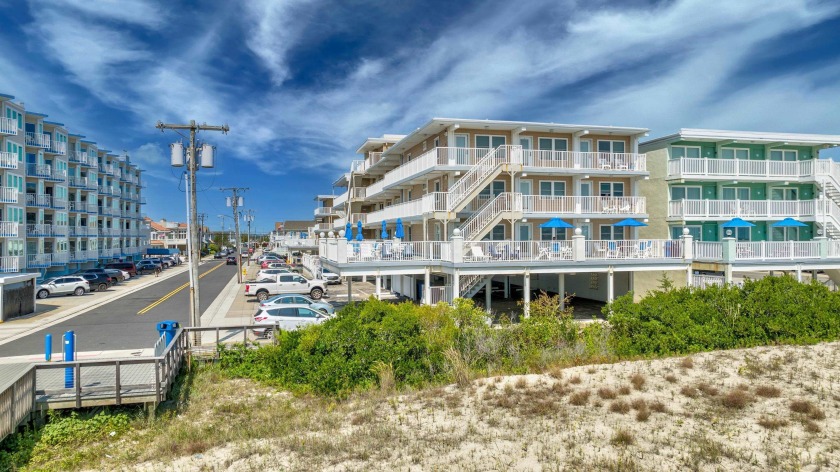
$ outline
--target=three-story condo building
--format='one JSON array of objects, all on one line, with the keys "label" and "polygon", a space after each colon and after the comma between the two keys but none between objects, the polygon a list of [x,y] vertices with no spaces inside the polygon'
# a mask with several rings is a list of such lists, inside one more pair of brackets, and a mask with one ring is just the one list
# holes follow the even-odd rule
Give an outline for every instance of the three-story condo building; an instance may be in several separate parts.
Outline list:
[{"label": "three-story condo building", "polygon": [[0,155],[0,169],[3,173],[0,191],[0,269],[4,272],[38,272],[43,276],[61,275],[109,261],[139,258],[148,243],[148,235],[142,231],[140,208],[142,203],[140,171],[127,157],[121,158],[101,149],[81,135],[69,133],[64,124],[47,120],[47,115],[27,111],[9,95],[0,95],[0,143],[3,151]]},{"label": "three-story condo building", "polygon": [[[512,284],[535,289],[570,291],[589,298],[609,299],[630,289],[632,274],[624,269],[613,270],[612,264],[596,264],[591,271],[575,268],[574,260],[601,261],[620,251],[621,241],[636,237],[636,228],[616,224],[630,217],[644,222],[648,217],[645,198],[639,195],[639,183],[648,177],[645,156],[637,151],[639,142],[648,129],[590,125],[435,118],[407,136],[386,136],[366,141],[359,150],[365,159],[352,162],[350,171],[333,184],[348,189],[333,201],[338,215],[332,231],[345,230],[350,222],[355,239],[361,221],[364,242],[352,244],[347,263],[335,266],[348,274],[367,266],[382,271],[408,262],[427,252],[429,274],[402,266],[400,276],[383,280],[393,290],[420,299],[470,297],[496,277],[509,292]],[[460,245],[466,266],[458,268],[451,252],[453,243]],[[399,246],[386,243],[394,238],[398,217],[403,226]],[[662,240],[655,247],[642,247],[642,252],[665,254]],[[668,252],[674,266],[685,267],[676,250]],[[433,283],[439,296],[424,297],[423,291]],[[554,219],[564,220],[559,225],[545,225]],[[321,252],[328,265],[333,259]],[[400,246],[410,241],[416,246]]]}]

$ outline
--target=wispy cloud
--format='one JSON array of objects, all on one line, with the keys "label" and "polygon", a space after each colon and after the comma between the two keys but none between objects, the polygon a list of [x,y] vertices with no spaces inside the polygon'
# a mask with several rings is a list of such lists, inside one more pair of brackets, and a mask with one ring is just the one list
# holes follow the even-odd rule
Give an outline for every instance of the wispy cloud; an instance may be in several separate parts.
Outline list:
[{"label": "wispy cloud", "polygon": [[264,66],[271,72],[273,81],[279,85],[288,77],[289,71],[287,60],[287,53],[297,42],[304,30],[308,25],[307,17],[311,15],[319,2],[312,0],[250,0],[245,4],[247,27],[253,31],[247,40],[248,48],[260,58]]}]

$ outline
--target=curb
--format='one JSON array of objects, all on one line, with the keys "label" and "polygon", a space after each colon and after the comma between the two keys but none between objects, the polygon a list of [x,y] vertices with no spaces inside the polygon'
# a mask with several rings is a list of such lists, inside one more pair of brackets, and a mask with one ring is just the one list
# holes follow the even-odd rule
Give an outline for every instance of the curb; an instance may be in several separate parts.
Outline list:
[{"label": "curb", "polygon": [[[116,292],[110,295],[91,302],[56,313],[42,320],[39,320],[39,325],[17,333],[7,338],[0,340],[0,346],[24,337],[41,330],[83,314],[126,295],[139,291],[188,271],[188,266],[184,266],[180,271],[171,273],[157,278],[148,284],[135,286],[125,291]],[[0,331],[7,326],[11,329],[11,325],[5,324],[0,326]]]}]

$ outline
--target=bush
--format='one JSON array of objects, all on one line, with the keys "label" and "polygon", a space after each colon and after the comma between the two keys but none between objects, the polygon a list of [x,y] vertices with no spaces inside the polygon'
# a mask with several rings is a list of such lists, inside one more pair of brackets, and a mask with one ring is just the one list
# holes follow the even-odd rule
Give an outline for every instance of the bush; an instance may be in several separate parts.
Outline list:
[{"label": "bush", "polygon": [[713,286],[703,289],[686,288],[655,291],[638,303],[634,303],[632,294],[621,296],[604,309],[611,326],[610,346],[618,356],[661,355],[672,355],[719,349],[728,349],[780,343],[809,343],[836,339],[840,333],[840,293],[830,291],[820,283],[803,284],[788,276],[782,277],[767,277],[754,281],[746,281],[742,287],[730,286],[723,287]]}]

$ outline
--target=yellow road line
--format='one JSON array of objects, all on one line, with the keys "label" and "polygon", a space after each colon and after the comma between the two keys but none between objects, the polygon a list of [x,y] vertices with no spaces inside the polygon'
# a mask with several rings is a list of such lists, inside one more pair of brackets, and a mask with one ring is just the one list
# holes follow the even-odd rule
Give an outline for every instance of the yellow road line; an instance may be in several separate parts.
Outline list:
[{"label": "yellow road line", "polygon": [[[136,315],[142,315],[148,312],[172,297],[185,288],[189,286],[189,282],[187,282],[173,290],[156,301],[142,309]],[[224,264],[218,264],[217,266],[199,275],[199,279],[202,278],[220,267]]]}]

